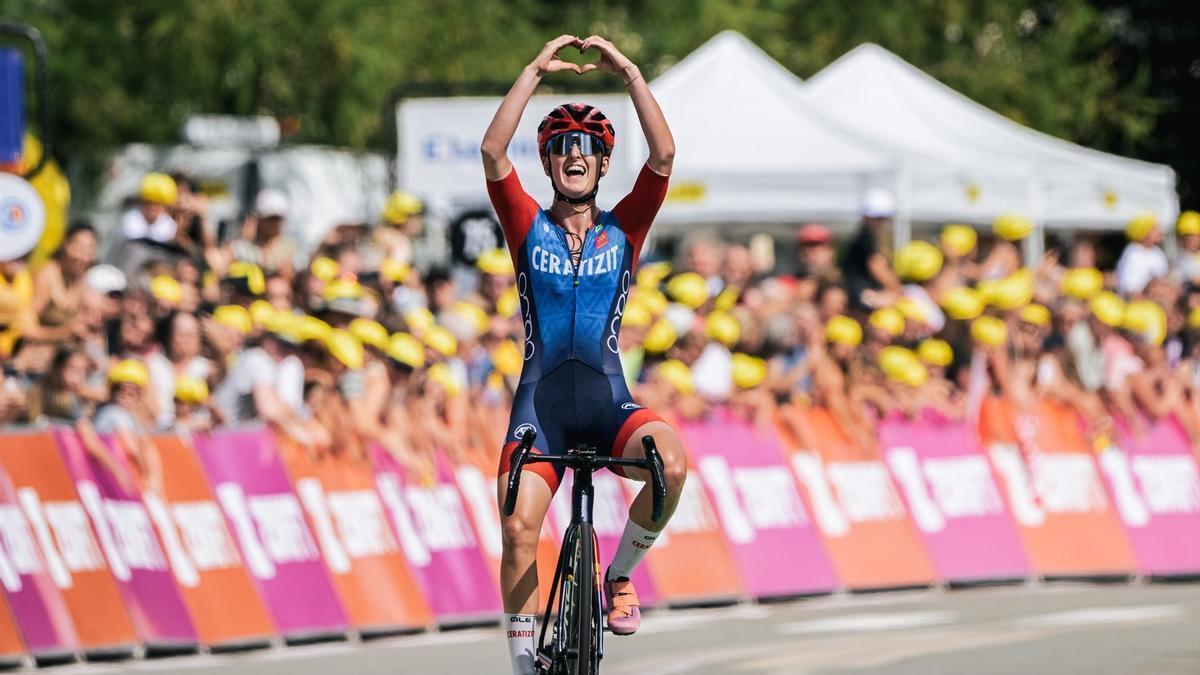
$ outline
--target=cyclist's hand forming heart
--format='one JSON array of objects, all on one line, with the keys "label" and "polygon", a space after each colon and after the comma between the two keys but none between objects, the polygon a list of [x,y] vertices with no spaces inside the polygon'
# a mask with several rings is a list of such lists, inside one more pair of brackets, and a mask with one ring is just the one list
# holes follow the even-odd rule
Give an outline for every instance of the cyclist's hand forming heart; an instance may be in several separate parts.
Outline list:
[{"label": "cyclist's hand forming heart", "polygon": [[563,35],[548,42],[540,53],[535,59],[531,65],[535,67],[540,77],[550,73],[566,70],[570,70],[579,74],[585,72],[579,65],[559,59],[558,52],[568,46],[574,46],[582,49],[583,41],[578,37],[570,35]]},{"label": "cyclist's hand forming heart", "polygon": [[632,61],[621,53],[611,42],[597,35],[593,35],[582,41],[579,47],[582,53],[592,48],[600,53],[601,57],[597,63],[584,64],[579,71],[583,73],[598,69],[605,72],[615,74],[621,74],[624,69],[632,65]]}]

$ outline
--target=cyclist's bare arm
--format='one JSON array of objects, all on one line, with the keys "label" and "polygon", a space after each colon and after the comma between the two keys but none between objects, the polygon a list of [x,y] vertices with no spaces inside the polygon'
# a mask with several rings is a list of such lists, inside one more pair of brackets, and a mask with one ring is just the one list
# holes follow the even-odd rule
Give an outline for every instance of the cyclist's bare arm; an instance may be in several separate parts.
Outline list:
[{"label": "cyclist's bare arm", "polygon": [[584,42],[575,36],[563,35],[548,42],[538,56],[522,72],[503,100],[484,135],[481,148],[485,177],[490,181],[500,180],[509,174],[512,166],[507,154],[507,150],[525,108],[542,77],[549,73],[565,70],[571,70],[577,73],[585,72],[579,65],[559,60],[558,52],[567,46],[581,47]]},{"label": "cyclist's bare arm", "polygon": [[597,35],[593,35],[584,40],[581,46],[581,50],[595,49],[602,55],[599,63],[583,65],[582,73],[595,68],[620,76],[627,88],[648,144],[649,156],[647,163],[656,173],[665,176],[670,174],[675,153],[675,144],[666,119],[638,67],[626,57],[609,41]]}]

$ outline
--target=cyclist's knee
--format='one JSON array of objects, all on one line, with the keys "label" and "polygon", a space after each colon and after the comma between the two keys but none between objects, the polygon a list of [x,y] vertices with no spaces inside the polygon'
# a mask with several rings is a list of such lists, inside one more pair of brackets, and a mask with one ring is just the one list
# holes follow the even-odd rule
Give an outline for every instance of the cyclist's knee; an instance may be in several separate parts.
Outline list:
[{"label": "cyclist's knee", "polygon": [[504,519],[502,525],[502,536],[504,547],[508,549],[536,548],[540,534],[541,522],[533,522],[533,518],[525,517],[518,513]]}]

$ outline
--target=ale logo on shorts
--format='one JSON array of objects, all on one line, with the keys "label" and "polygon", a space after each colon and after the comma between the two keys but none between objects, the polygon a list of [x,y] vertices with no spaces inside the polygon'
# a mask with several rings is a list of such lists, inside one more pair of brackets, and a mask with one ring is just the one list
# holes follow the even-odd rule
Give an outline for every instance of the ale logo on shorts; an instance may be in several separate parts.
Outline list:
[{"label": "ale logo on shorts", "polygon": [[634,402],[627,402],[620,405],[621,409],[626,410],[631,410],[640,409],[644,407]]},{"label": "ale logo on shorts", "polygon": [[514,439],[521,440],[527,432],[535,428],[533,424],[529,423],[523,423],[517,427],[514,431]]}]

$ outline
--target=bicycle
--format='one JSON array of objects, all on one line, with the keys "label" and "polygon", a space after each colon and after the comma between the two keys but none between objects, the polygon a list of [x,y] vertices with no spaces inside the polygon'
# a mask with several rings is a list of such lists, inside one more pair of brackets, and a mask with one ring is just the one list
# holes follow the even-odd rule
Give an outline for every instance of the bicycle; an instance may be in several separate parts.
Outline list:
[{"label": "bicycle", "polygon": [[[592,525],[593,505],[592,475],[597,469],[615,466],[632,466],[649,472],[652,489],[652,519],[658,523],[662,517],[666,490],[663,478],[663,462],[651,435],[641,437],[645,459],[597,456],[595,448],[582,444],[561,456],[530,454],[537,431],[530,429],[524,434],[520,443],[511,454],[508,490],[503,507],[504,516],[511,516],[515,507],[522,469],[526,463],[546,462],[570,468],[575,473],[572,488],[572,519],[565,532],[543,619],[535,660],[538,672],[547,675],[596,675],[603,653],[603,627],[598,544]],[[551,641],[548,645],[545,637],[557,594],[559,603]]]}]

